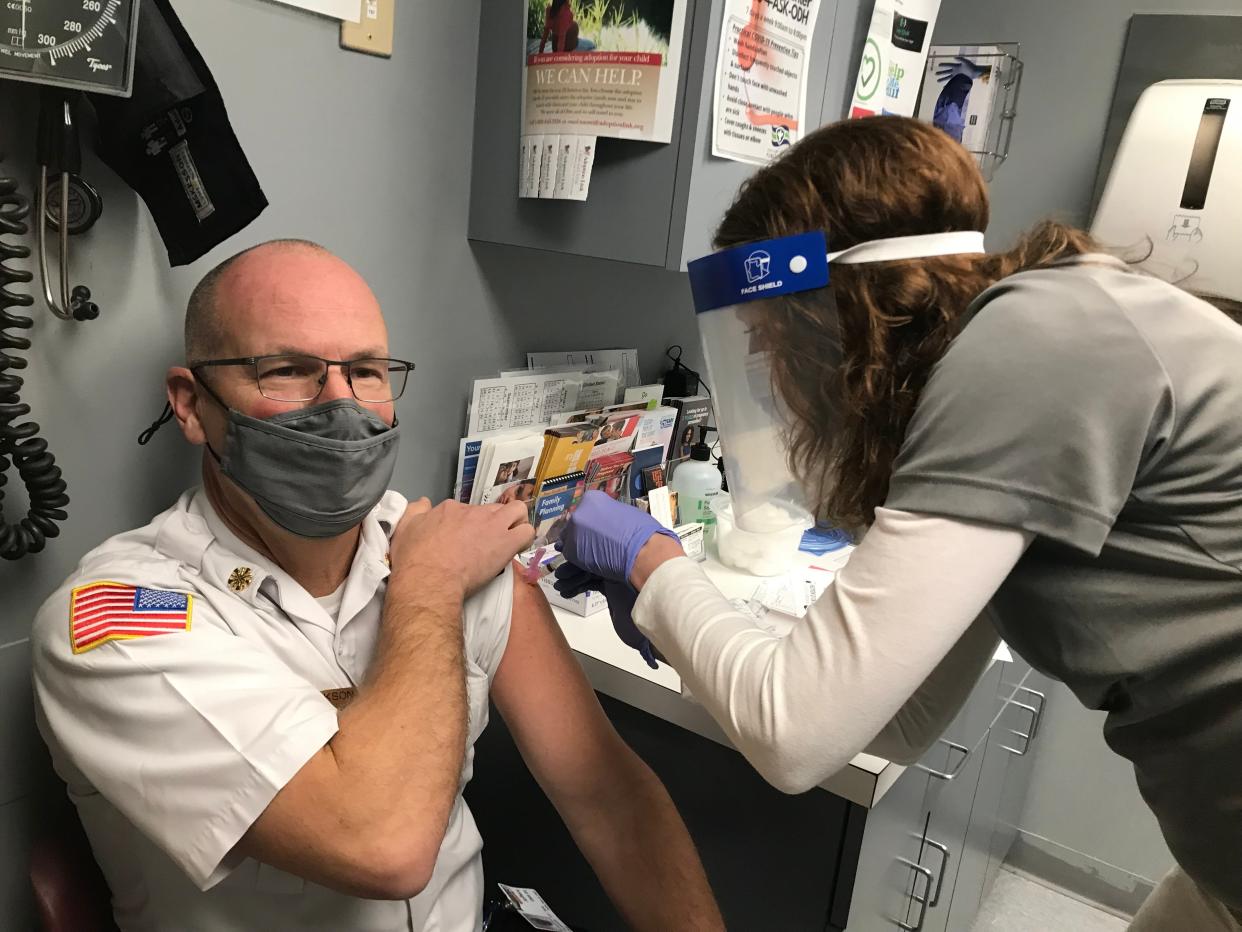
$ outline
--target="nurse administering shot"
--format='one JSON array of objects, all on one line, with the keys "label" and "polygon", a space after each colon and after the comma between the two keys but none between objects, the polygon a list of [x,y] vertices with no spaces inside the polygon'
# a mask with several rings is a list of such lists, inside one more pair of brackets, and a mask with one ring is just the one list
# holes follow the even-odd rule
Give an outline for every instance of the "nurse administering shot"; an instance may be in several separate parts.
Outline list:
[{"label": "nurse administering shot", "polygon": [[1038,669],[1064,682],[1087,707],[1108,712],[1103,738],[1128,761],[1178,863],[1135,919],[1132,929],[1242,929],[1242,383],[1242,328],[1208,303],[1108,256],[1082,231],[1046,221],[1004,253],[983,252],[989,209],[986,185],[967,151],[936,128],[895,116],[835,124],[814,133],[745,183],[715,234],[717,253],[691,265],[691,278],[738,526],[760,533],[805,508],[822,520],[864,532],[849,562],[791,635],[776,637],[733,608],[668,532],[638,510],[591,493],[564,533],[560,589],[603,588],[622,639],[663,656],[756,769],[782,791],[800,792],[819,784],[864,749],[899,762],[914,762],[954,717],[1002,638]]}]

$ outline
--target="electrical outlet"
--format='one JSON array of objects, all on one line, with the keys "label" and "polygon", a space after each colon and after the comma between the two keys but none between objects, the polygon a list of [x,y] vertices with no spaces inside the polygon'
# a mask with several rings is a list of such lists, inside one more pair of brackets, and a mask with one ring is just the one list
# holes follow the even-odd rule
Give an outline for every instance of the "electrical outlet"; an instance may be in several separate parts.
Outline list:
[{"label": "electrical outlet", "polygon": [[343,49],[351,50],[384,57],[391,57],[393,49],[395,10],[396,0],[362,0],[361,18],[359,24],[346,21],[341,22],[340,44]]}]

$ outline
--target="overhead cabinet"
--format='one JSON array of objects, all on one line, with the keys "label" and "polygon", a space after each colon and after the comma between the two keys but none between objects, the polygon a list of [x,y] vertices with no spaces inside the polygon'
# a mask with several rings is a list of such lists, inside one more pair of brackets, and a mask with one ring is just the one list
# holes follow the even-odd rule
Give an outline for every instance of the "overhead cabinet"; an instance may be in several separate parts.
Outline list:
[{"label": "overhead cabinet", "polygon": [[[671,144],[600,138],[588,198],[585,202],[518,198],[525,27],[523,2],[487,4],[480,23],[471,196],[468,237],[475,240],[682,270],[687,262],[709,252],[712,232],[741,183],[755,170],[755,166],[711,157],[711,121],[716,62],[725,4],[722,0],[687,0],[684,39]],[[824,1],[817,20],[807,72],[807,123],[814,127],[844,116],[871,8],[856,0]]]}]

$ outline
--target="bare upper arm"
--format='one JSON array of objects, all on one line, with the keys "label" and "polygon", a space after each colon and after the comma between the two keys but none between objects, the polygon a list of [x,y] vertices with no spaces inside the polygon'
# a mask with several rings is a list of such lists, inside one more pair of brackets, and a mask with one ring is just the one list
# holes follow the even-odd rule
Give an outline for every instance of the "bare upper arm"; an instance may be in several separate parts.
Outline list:
[{"label": "bare upper arm", "polygon": [[516,573],[512,618],[509,641],[492,683],[492,696],[533,775],[558,808],[564,803],[599,796],[602,774],[623,772],[634,758],[605,715],[591,687],[573,655],[540,587],[526,583]]}]

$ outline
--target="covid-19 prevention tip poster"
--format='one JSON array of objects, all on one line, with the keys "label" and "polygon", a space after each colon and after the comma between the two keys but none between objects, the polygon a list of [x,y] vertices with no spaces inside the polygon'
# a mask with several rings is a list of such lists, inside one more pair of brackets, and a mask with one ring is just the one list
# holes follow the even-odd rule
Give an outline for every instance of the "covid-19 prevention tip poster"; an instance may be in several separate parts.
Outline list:
[{"label": "covid-19 prevention tip poster", "polygon": [[632,139],[670,143],[677,94],[687,0],[527,0],[526,15],[522,135],[555,134]]},{"label": "covid-19 prevention tip poster", "polygon": [[806,132],[807,73],[812,40],[821,0],[726,0],[716,67],[713,113],[712,154],[717,157],[761,165],[779,156]]},{"label": "covid-19 prevention tip poster", "polygon": [[917,109],[924,68],[941,0],[877,0],[862,55],[850,115],[855,118],[883,115],[913,116]]}]

